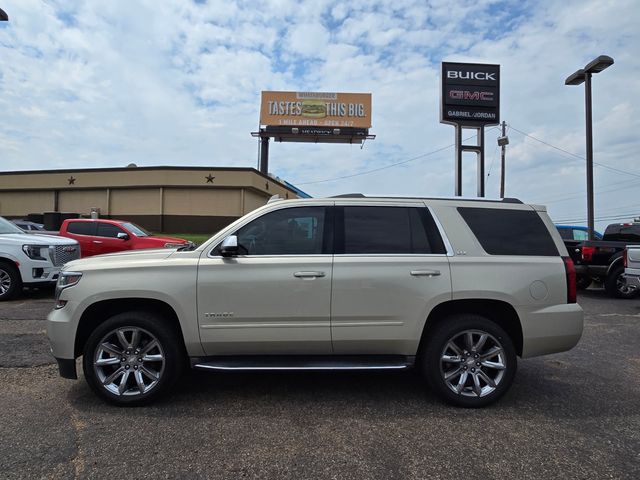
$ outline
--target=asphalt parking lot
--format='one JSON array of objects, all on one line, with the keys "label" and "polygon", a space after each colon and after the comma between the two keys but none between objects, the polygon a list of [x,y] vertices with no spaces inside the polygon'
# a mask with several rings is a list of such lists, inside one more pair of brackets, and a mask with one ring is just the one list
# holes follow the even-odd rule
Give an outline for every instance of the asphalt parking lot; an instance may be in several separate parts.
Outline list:
[{"label": "asphalt parking lot", "polygon": [[94,396],[84,382],[60,379],[48,351],[44,319],[52,304],[51,292],[32,292],[15,301],[0,304],[0,478],[253,478],[338,479],[465,478],[470,479],[577,478],[640,478],[640,300],[609,300],[602,290],[589,290],[578,297],[586,313],[585,332],[580,344],[571,352],[521,361],[513,388],[498,404],[483,410],[463,410],[442,405],[423,385],[416,373],[308,374],[257,373],[233,374],[189,373],[171,396],[147,408],[123,409],[106,405]]}]

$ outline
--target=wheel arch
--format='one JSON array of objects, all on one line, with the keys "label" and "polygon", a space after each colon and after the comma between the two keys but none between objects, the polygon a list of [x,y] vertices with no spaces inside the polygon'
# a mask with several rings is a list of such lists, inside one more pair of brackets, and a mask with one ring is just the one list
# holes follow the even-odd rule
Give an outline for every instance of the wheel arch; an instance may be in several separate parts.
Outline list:
[{"label": "wheel arch", "polygon": [[439,304],[430,311],[424,326],[419,346],[418,356],[424,344],[424,340],[432,329],[441,322],[445,321],[447,317],[457,314],[473,314],[480,315],[495,322],[508,334],[512,341],[516,350],[518,356],[522,356],[523,346],[523,333],[520,319],[514,307],[507,302],[501,300],[487,299],[460,299],[458,300],[450,300]]},{"label": "wheel arch", "polygon": [[173,307],[164,301],[150,298],[113,298],[115,299],[102,300],[94,303],[85,309],[80,318],[76,334],[74,346],[74,354],[75,358],[79,357],[82,353],[89,337],[96,327],[114,315],[130,311],[143,311],[159,315],[170,325],[171,325],[180,341],[181,347],[185,352],[184,334],[181,327],[179,319]]},{"label": "wheel arch", "polygon": [[619,255],[612,260],[607,269],[606,276],[607,276],[616,268],[623,262],[623,255],[621,252]]}]

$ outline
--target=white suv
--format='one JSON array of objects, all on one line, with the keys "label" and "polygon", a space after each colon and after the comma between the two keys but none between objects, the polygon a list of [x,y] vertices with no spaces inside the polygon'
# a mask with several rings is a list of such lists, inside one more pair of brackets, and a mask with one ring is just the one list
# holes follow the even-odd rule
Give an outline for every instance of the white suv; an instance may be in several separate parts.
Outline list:
[{"label": "white suv", "polygon": [[28,234],[15,225],[0,216],[0,302],[16,297],[22,290],[22,286],[29,287],[55,286],[61,266],[65,263],[80,258],[80,246],[75,240],[48,235]]},{"label": "white suv", "polygon": [[577,343],[582,333],[583,313],[576,301],[574,270],[563,243],[543,207],[526,205],[516,200],[492,201],[408,198],[347,197],[273,201],[231,224],[195,250],[163,250],[121,253],[75,261],[65,267],[58,284],[56,309],[48,316],[48,334],[63,377],[76,378],[75,359],[82,355],[85,378],[99,396],[118,405],[138,405],[151,401],[173,385],[187,359],[192,368],[207,370],[323,370],[420,368],[434,393],[457,406],[476,407],[492,403],[508,390],[516,371],[516,359],[569,350]]}]

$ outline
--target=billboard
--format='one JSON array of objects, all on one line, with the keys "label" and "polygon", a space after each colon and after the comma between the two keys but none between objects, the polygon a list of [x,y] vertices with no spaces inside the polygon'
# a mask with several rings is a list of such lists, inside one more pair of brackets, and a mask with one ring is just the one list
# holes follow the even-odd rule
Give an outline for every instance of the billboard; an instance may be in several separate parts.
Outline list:
[{"label": "billboard", "polygon": [[280,91],[263,91],[261,100],[260,125],[268,127],[294,127],[322,132],[326,129],[344,128],[367,129],[371,128],[371,94],[367,93],[296,92]]},{"label": "billboard", "polygon": [[488,64],[478,64],[443,62],[441,76],[441,111],[440,122],[465,126],[478,127],[500,123],[500,65]]}]

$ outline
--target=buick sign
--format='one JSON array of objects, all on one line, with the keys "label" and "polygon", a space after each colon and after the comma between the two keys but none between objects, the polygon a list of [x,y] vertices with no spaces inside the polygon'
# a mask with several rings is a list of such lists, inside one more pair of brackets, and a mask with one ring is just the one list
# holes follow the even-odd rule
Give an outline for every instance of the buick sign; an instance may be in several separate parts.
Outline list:
[{"label": "buick sign", "polygon": [[474,64],[443,62],[441,78],[441,123],[445,123],[473,127],[496,124],[500,122],[499,114],[500,66],[487,64]]}]

